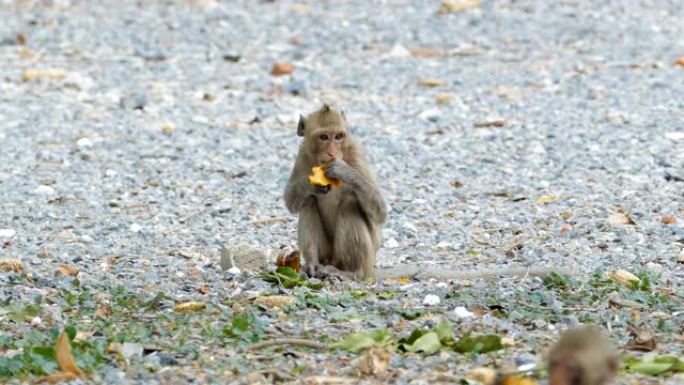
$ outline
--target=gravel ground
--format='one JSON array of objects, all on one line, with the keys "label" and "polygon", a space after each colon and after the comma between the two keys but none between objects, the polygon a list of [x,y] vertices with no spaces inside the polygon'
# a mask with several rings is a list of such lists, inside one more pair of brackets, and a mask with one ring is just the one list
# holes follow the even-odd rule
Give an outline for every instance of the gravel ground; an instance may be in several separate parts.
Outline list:
[{"label": "gravel ground", "polygon": [[[464,270],[522,264],[568,266],[585,275],[597,269],[642,269],[660,274],[670,287],[682,289],[684,265],[676,261],[684,252],[684,68],[672,64],[684,51],[684,9],[678,1],[629,2],[619,1],[484,1],[477,10],[438,15],[438,1],[326,1],[303,3],[284,1],[99,1],[0,1],[0,243],[0,258],[18,258],[44,285],[16,285],[0,288],[0,302],[32,297],[45,288],[59,288],[68,283],[52,274],[61,263],[79,266],[81,281],[121,284],[132,290],[163,291],[177,299],[195,299],[197,287],[211,286],[213,300],[229,296],[231,288],[217,268],[220,245],[245,245],[267,250],[296,245],[296,218],[285,210],[282,195],[299,141],[295,133],[297,117],[329,102],[345,109],[353,132],[366,147],[391,209],[377,263],[448,263]],[[271,76],[275,62],[292,63],[292,75]],[[55,70],[37,79],[31,70]],[[11,274],[1,272],[0,283],[7,283]],[[620,224],[626,217],[635,224]]]}]

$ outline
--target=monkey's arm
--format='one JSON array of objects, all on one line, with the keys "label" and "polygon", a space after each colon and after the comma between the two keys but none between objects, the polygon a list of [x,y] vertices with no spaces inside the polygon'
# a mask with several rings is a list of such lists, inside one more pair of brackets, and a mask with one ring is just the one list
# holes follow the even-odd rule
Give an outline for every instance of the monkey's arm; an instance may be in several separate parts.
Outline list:
[{"label": "monkey's arm", "polygon": [[284,196],[286,206],[290,213],[295,214],[300,212],[302,208],[310,199],[311,193],[311,189],[308,182],[307,175],[303,174],[297,174],[293,173],[290,178],[287,185]]},{"label": "monkey's arm", "polygon": [[345,162],[344,160],[336,159],[329,164],[326,168],[326,173],[330,178],[339,179],[348,184],[353,188],[357,196],[360,207],[370,221],[377,224],[381,224],[386,221],[387,213],[387,209],[386,204],[377,185],[369,175],[368,170],[358,170]]},{"label": "monkey's arm", "polygon": [[423,267],[416,265],[396,265],[398,266],[376,268],[376,277],[381,279],[388,278],[413,277],[442,279],[447,280],[464,280],[481,278],[500,277],[527,276],[544,276],[554,272],[566,275],[576,275],[573,271],[564,268],[560,268],[544,266],[533,267],[519,266],[497,269],[486,269],[466,271],[446,268],[438,266],[427,266]]}]

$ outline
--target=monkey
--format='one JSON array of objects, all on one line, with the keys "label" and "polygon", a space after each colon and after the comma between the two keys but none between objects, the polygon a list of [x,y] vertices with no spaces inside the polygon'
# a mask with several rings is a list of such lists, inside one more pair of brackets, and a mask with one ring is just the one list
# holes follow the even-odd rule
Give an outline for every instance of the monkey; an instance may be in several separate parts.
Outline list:
[{"label": "monkey", "polygon": [[[340,273],[356,278],[374,279],[375,256],[381,244],[381,229],[387,218],[387,208],[374,174],[371,170],[363,148],[348,130],[346,118],[343,111],[338,112],[325,103],[321,108],[305,117],[301,115],[297,127],[297,135],[303,138],[284,195],[285,204],[290,213],[298,215],[297,233],[300,251],[305,261],[305,271],[308,276],[323,277]],[[327,177],[343,182],[340,188],[313,186],[308,180],[312,167],[324,164]]]},{"label": "monkey", "polygon": [[598,325],[584,325],[562,333],[560,338],[551,348],[548,355],[549,385],[600,385],[609,383],[617,374],[619,363],[619,356],[607,339]]},{"label": "monkey", "polygon": [[[303,138],[284,193],[284,201],[289,212],[298,215],[297,233],[299,248],[305,262],[304,272],[309,276],[323,278],[330,275],[346,278],[361,278],[365,280],[374,280],[379,278],[426,277],[451,280],[511,276],[536,276],[565,271],[550,267],[515,267],[492,270],[466,271],[441,267],[420,267],[416,265],[404,265],[375,269],[375,256],[381,245],[381,229],[387,218],[387,207],[377,183],[375,175],[371,170],[363,148],[349,132],[344,111],[338,112],[325,103],[321,108],[305,117],[301,115],[297,126],[297,135]],[[312,168],[326,163],[325,172],[328,177],[342,181],[342,186],[338,188],[315,186],[308,182]]]}]

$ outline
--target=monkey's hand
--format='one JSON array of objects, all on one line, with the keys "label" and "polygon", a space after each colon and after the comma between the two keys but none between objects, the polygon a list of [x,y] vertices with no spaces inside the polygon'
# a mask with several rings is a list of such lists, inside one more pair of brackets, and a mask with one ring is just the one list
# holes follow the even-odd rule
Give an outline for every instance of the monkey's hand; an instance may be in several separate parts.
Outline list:
[{"label": "monkey's hand", "polygon": [[325,186],[315,185],[311,185],[312,191],[314,195],[324,195],[328,193],[330,191],[331,187],[330,185]]},{"label": "monkey's hand", "polygon": [[325,173],[329,178],[342,180],[342,181],[347,183],[351,183],[357,179],[358,172],[352,167],[342,159],[333,159],[325,168]]}]

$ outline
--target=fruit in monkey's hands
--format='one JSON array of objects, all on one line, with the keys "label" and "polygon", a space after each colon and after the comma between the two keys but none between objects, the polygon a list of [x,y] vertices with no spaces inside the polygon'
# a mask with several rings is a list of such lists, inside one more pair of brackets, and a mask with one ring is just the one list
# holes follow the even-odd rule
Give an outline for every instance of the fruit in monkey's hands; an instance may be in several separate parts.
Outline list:
[{"label": "fruit in monkey's hands", "polygon": [[314,167],[311,169],[312,173],[309,177],[309,183],[313,185],[318,186],[325,187],[331,185],[337,188],[341,186],[342,182],[337,179],[332,179],[328,177],[325,173],[325,168],[327,164],[322,164],[324,165]]},{"label": "fruit in monkey's hands", "polygon": [[300,252],[296,250],[288,254],[281,254],[277,256],[276,263],[277,267],[288,267],[292,268],[295,272],[299,272],[301,267],[300,256]]}]

